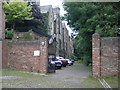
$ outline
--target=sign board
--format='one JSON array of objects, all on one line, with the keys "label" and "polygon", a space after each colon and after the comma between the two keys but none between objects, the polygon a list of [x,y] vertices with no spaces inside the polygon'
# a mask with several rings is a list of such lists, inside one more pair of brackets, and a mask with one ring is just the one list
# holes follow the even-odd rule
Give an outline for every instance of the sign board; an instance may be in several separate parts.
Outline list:
[{"label": "sign board", "polygon": [[34,52],[34,56],[40,56],[40,51],[39,50],[35,50]]}]

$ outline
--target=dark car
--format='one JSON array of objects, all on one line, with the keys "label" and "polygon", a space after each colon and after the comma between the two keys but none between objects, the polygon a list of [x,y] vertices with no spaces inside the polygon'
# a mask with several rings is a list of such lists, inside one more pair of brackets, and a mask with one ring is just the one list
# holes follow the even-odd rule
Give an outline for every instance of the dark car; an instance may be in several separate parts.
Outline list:
[{"label": "dark car", "polygon": [[55,69],[61,69],[62,65],[62,62],[57,60],[54,58],[49,57],[49,61],[50,65],[55,66]]},{"label": "dark car", "polygon": [[52,60],[48,60],[48,73],[55,73],[55,63],[52,62]]},{"label": "dark car", "polygon": [[80,59],[74,59],[74,61],[78,61]]},{"label": "dark car", "polygon": [[61,69],[62,65],[62,62],[57,60],[55,60],[55,65],[56,69]]}]

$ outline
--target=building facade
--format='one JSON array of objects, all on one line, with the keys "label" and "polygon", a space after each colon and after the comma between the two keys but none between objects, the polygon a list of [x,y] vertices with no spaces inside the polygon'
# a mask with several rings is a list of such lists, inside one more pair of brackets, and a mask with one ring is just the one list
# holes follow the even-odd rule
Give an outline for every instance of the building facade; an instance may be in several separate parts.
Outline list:
[{"label": "building facade", "polygon": [[[50,5],[46,5],[48,6],[40,6],[41,12],[42,13],[48,13],[48,21],[49,19],[48,28],[48,35],[50,35],[52,39],[50,39],[49,47],[50,45],[53,49],[53,47],[55,48],[54,52],[55,56],[61,56],[65,58],[70,58],[73,53],[73,43],[71,37],[69,36],[69,32],[66,27],[65,23],[62,23],[61,19],[60,18],[60,8],[58,7],[52,8],[52,6]],[[49,51],[53,50],[49,48]],[[53,43],[55,44],[52,44]]]}]

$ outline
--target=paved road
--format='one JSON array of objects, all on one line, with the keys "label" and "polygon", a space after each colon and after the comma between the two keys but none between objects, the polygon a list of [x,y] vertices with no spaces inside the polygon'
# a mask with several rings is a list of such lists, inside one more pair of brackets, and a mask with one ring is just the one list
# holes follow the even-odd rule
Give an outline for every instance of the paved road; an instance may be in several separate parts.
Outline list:
[{"label": "paved road", "polygon": [[69,81],[67,82],[73,83],[77,85],[77,83],[79,87],[79,85],[83,80],[84,79],[90,75],[90,73],[89,69],[82,64],[76,64],[72,66],[67,66],[67,67],[60,69],[62,70],[58,70],[57,69],[56,74],[52,75],[51,79],[52,78],[57,79],[61,81],[65,80],[63,81]]},{"label": "paved road", "polygon": [[73,66],[69,66],[65,67],[60,70],[56,70],[56,73],[52,74],[49,74],[45,76],[41,76],[37,75],[38,76],[33,75],[35,76],[32,76],[28,77],[30,76],[24,77],[26,76],[20,76],[17,78],[12,79],[7,77],[7,79],[3,78],[3,87],[6,88],[28,88],[26,87],[31,88],[81,88],[81,84],[84,80],[86,78],[91,74],[90,70],[82,64],[74,64]]}]

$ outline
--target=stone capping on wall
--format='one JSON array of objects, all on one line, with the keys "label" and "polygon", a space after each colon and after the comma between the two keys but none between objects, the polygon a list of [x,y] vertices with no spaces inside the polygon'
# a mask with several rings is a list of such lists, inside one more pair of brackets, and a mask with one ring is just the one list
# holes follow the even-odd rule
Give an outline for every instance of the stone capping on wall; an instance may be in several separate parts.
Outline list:
[{"label": "stone capping on wall", "polygon": [[12,43],[12,44],[17,45],[24,45],[22,44],[27,45],[32,45],[38,43],[40,44],[40,41],[15,41],[13,42]]},{"label": "stone capping on wall", "polygon": [[102,37],[102,38],[98,35],[100,34],[93,34],[92,39],[92,62],[93,62],[92,64],[93,68],[92,66],[92,71],[93,77],[108,76],[118,76],[119,70],[119,65],[120,61],[119,63],[120,52],[119,47],[120,49],[120,37]]}]

